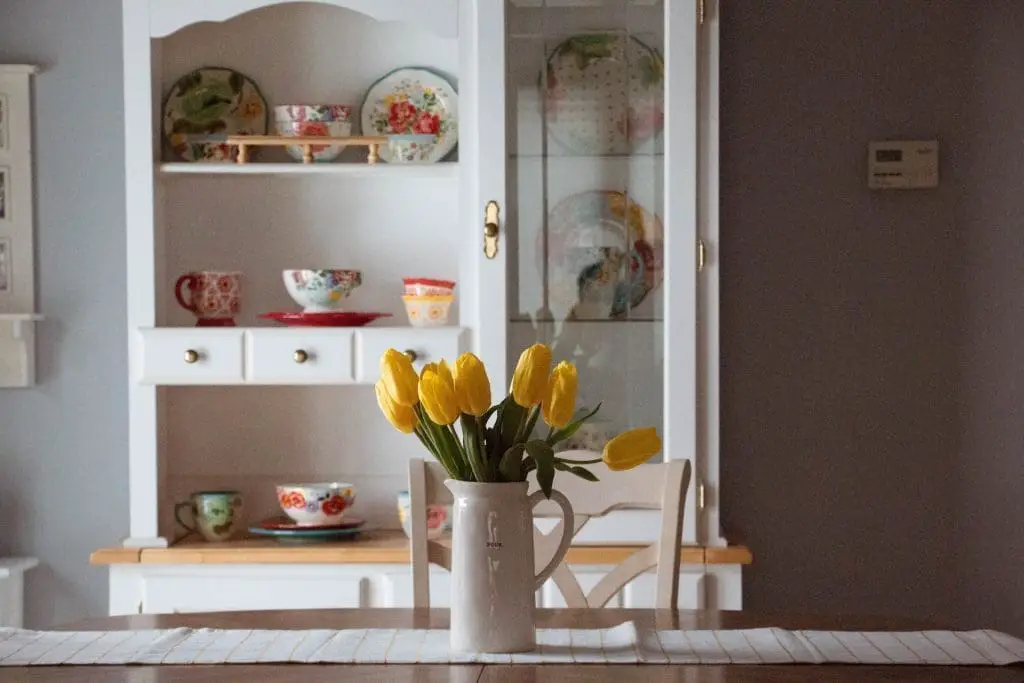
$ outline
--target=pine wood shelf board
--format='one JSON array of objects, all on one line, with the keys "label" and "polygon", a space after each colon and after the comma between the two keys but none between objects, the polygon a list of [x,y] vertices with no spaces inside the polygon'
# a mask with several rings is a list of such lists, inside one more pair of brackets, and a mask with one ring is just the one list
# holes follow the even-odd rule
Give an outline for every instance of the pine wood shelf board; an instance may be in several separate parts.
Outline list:
[{"label": "pine wood shelf board", "polygon": [[[210,543],[188,539],[180,541],[168,548],[129,549],[123,548],[98,549],[89,559],[92,565],[133,564],[172,565],[195,564],[223,565],[228,564],[410,564],[409,541],[401,531],[382,531],[367,534],[359,541],[302,545],[282,545],[271,539],[245,538],[224,543]],[[625,560],[641,546],[627,545],[585,545],[571,547],[565,559],[570,565],[615,565]],[[747,547],[709,548],[697,546],[684,546],[681,551],[682,564],[750,564],[753,556]]]}]

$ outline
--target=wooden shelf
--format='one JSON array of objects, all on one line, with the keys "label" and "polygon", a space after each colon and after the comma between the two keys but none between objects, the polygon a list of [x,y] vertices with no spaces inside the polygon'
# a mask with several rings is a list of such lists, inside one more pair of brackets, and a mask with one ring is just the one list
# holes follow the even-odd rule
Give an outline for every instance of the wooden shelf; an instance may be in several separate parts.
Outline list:
[{"label": "wooden shelf", "polygon": [[[188,539],[166,548],[139,549],[109,548],[97,550],[89,557],[92,565],[137,564],[181,565],[188,564],[404,564],[410,563],[409,542],[405,534],[398,530],[367,533],[359,541],[301,545],[282,545],[271,539],[247,538],[225,543],[209,543]],[[747,547],[710,548],[687,546],[682,549],[681,559],[684,564],[751,564],[752,556]],[[642,546],[573,546],[566,555],[569,564],[612,565],[622,562]]]},{"label": "wooden shelf", "polygon": [[347,162],[302,164],[298,162],[268,163],[252,162],[244,164],[213,162],[170,162],[158,164],[157,168],[162,176],[201,175],[332,175],[355,177],[420,178],[457,178],[458,162],[442,162],[431,164],[403,164]]}]

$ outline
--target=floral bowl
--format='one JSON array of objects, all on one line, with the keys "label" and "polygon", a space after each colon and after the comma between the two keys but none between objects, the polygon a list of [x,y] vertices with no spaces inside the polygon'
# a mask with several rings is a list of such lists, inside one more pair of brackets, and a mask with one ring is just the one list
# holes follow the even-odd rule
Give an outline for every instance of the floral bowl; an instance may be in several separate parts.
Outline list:
[{"label": "floral bowl", "polygon": [[434,146],[436,139],[436,135],[426,134],[401,134],[388,136],[388,148],[391,153],[390,163],[424,163],[423,159],[426,154],[425,150]]},{"label": "floral bowl", "polygon": [[346,510],[353,505],[355,498],[355,487],[351,483],[329,483],[283,484],[276,487],[279,504],[284,513],[299,526],[328,526],[341,523]]},{"label": "floral bowl", "polygon": [[283,271],[283,280],[290,297],[308,313],[317,312],[327,312],[337,310],[345,298],[349,296],[354,289],[361,285],[361,272],[357,270],[341,269],[292,269]]},{"label": "floral bowl", "polygon": [[[434,540],[452,531],[453,505],[432,504],[427,506],[427,539]],[[400,491],[397,496],[397,505],[400,522],[403,530],[407,536],[411,539],[411,506],[410,495],[408,491]]]},{"label": "floral bowl", "polygon": [[329,104],[317,104],[313,105],[294,104],[290,105],[282,105],[274,107],[275,122],[293,122],[297,123],[308,122],[351,122],[353,108],[349,105]]},{"label": "floral bowl", "polygon": [[454,296],[448,295],[420,296],[404,295],[403,299],[410,324],[414,327],[433,327],[442,326],[447,323],[449,312]]},{"label": "floral bowl", "polygon": [[456,283],[451,281],[426,278],[404,278],[403,282],[405,290],[405,294],[409,296],[452,296]]},{"label": "floral bowl", "polygon": [[[302,122],[286,121],[277,121],[275,125],[278,135],[289,137],[309,136],[318,137],[346,137],[351,134],[352,124],[348,121],[306,121]],[[329,162],[335,160],[345,148],[345,145],[327,146],[319,146],[315,145],[310,147],[315,162]],[[298,161],[304,161],[304,148],[299,145],[290,145],[285,148],[291,157]]]}]

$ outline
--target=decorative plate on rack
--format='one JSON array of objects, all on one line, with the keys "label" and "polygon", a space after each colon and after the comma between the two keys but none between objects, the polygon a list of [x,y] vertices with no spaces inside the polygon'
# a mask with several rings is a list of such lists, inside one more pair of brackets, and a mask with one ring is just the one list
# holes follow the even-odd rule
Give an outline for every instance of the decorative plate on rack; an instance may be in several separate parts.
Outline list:
[{"label": "decorative plate on rack", "polygon": [[547,263],[550,308],[562,314],[572,313],[576,319],[621,319],[642,302],[649,292],[660,285],[663,277],[663,225],[659,218],[619,191],[591,191],[570,196],[555,206],[549,217],[546,250],[543,232],[538,235],[538,263]]},{"label": "decorative plate on rack", "polygon": [[381,318],[391,317],[391,313],[344,311],[332,311],[311,313],[301,312],[273,312],[259,315],[260,318],[274,320],[289,326],[310,327],[360,327]]},{"label": "decorative plate on rack", "polygon": [[549,57],[546,70],[545,97],[546,121],[550,136],[570,153],[589,155],[629,154],[662,131],[664,120],[664,62],[658,51],[631,36],[616,34],[591,34],[571,37],[557,46]]},{"label": "decorative plate on rack", "polygon": [[369,89],[362,105],[361,118],[363,135],[435,135],[434,143],[416,144],[413,149],[406,148],[401,157],[390,147],[379,150],[381,159],[388,162],[434,163],[442,160],[455,148],[458,138],[458,98],[456,88],[443,77],[432,71],[420,68],[400,68],[386,75]]},{"label": "decorative plate on rack", "polygon": [[266,135],[268,130],[268,106],[254,81],[242,74],[228,68],[204,67],[193,71],[181,77],[166,96],[163,108],[163,135],[168,147],[176,158],[185,161],[231,161],[234,151],[224,142],[208,139],[236,135]]}]

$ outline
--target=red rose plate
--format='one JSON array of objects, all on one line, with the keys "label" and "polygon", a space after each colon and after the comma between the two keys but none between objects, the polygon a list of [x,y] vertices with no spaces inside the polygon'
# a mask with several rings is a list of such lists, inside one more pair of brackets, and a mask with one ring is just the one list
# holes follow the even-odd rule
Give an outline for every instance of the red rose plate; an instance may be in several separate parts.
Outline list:
[{"label": "red rose plate", "polygon": [[331,525],[299,525],[293,520],[287,517],[278,516],[264,520],[257,525],[260,529],[272,531],[309,530],[307,531],[322,530],[356,529],[364,525],[366,521],[355,518],[345,518],[340,523]]},{"label": "red rose plate", "polygon": [[345,311],[309,313],[303,312],[273,312],[259,315],[260,318],[275,320],[288,326],[321,327],[360,327],[381,318],[391,317],[391,313]]}]

